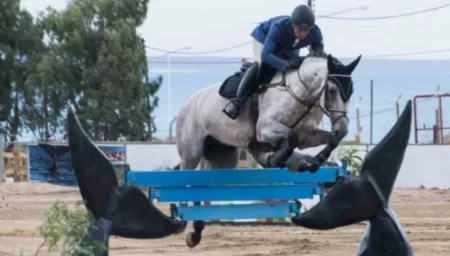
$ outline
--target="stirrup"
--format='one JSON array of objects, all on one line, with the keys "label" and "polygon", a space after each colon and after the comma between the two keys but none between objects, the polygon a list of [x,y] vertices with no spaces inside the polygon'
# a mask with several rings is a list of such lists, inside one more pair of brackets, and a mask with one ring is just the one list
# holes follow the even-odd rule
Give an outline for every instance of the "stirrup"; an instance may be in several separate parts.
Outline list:
[{"label": "stirrup", "polygon": [[[241,107],[241,101],[238,99],[233,99],[229,101],[223,109],[222,112],[224,113],[230,118],[234,120],[235,120],[240,113]],[[234,108],[231,112],[233,113],[230,113],[227,111],[230,105],[235,105],[231,107]]]}]

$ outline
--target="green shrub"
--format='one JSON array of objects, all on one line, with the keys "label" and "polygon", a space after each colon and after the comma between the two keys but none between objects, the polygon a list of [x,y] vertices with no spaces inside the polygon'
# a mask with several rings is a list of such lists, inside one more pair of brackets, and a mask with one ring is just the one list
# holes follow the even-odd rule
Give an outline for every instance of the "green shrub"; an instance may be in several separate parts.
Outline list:
[{"label": "green shrub", "polygon": [[85,208],[82,201],[77,201],[74,210],[70,210],[67,203],[57,201],[52,206],[43,216],[43,220],[41,225],[38,229],[40,234],[44,237],[44,241],[43,245],[47,245],[48,252],[61,251],[61,256],[94,256],[99,254],[104,248],[103,244],[96,242],[91,242],[86,239],[87,231],[90,224],[94,219],[93,215],[88,211]]},{"label": "green shrub", "polygon": [[347,165],[349,169],[353,175],[359,175],[362,169],[363,159],[358,155],[363,151],[359,149],[352,147],[347,147],[341,146],[340,148],[339,146],[338,157],[339,159],[343,159],[347,160]]}]

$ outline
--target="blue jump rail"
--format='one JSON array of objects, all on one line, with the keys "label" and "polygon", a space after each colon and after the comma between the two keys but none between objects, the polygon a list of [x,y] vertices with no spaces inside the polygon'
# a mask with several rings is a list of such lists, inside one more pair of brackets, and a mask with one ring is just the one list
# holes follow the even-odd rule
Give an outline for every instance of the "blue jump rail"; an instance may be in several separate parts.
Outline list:
[{"label": "blue jump rail", "polygon": [[[227,169],[193,170],[141,171],[132,170],[125,172],[125,186],[149,187],[149,198],[151,202],[155,199],[160,202],[183,203],[179,206],[171,205],[171,217],[187,221],[204,220],[235,219],[268,218],[289,217],[301,213],[301,206],[296,199],[307,199],[319,195],[321,201],[325,195],[323,188],[323,183],[333,183],[347,175],[347,167],[345,163],[338,167],[322,167],[315,173],[306,172],[300,173],[291,172],[287,169],[272,168],[264,169]],[[255,201],[276,200],[295,200],[294,202],[278,203],[274,204],[264,203],[221,205],[199,205],[187,206],[186,202],[217,201],[247,201],[249,200]]]}]

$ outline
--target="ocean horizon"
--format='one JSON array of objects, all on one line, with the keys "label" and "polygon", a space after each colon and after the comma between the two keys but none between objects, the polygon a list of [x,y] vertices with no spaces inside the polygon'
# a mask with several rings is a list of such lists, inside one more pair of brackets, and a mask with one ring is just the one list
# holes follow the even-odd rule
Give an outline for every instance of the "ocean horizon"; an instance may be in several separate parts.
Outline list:
[{"label": "ocean horizon", "polygon": [[[439,85],[439,93],[450,93],[450,60],[368,59],[363,58],[353,73],[354,92],[350,101],[349,114],[351,121],[348,134],[345,140],[353,140],[356,133],[356,105],[361,96],[360,109],[361,143],[370,143],[370,85],[373,80],[373,135],[372,142],[377,143],[388,131],[396,121],[396,111],[395,107],[398,97],[401,112],[407,100],[412,99],[417,95],[428,94],[436,94]],[[153,113],[157,129],[154,136],[163,139],[169,138],[170,123],[186,100],[199,89],[215,83],[221,83],[230,75],[239,70],[241,63],[241,58],[235,57],[187,57],[171,56],[170,68],[171,78],[171,113],[169,117],[168,76],[169,71],[167,57],[149,56],[149,71],[152,78],[161,75],[164,80],[157,94],[160,103]],[[418,100],[417,109],[417,121],[419,127],[433,128],[437,103],[436,98]],[[450,116],[446,113],[450,111],[450,98],[443,98],[442,104],[443,114],[443,127],[450,127]],[[430,142],[433,138],[432,131],[419,131],[418,137],[420,142]],[[345,64],[351,63],[352,58],[339,58]],[[414,143],[414,131],[412,126],[410,143]],[[329,122],[325,119],[324,128],[329,130]]]}]

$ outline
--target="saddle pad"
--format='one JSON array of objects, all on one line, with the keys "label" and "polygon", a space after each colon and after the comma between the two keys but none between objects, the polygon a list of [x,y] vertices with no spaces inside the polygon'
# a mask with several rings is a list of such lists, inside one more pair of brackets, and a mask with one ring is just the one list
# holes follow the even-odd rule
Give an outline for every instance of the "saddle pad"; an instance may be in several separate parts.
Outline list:
[{"label": "saddle pad", "polygon": [[235,74],[231,75],[227,78],[226,78],[219,89],[219,94],[223,97],[229,99],[236,97],[238,87],[243,77],[244,73],[245,72],[236,72]]}]

